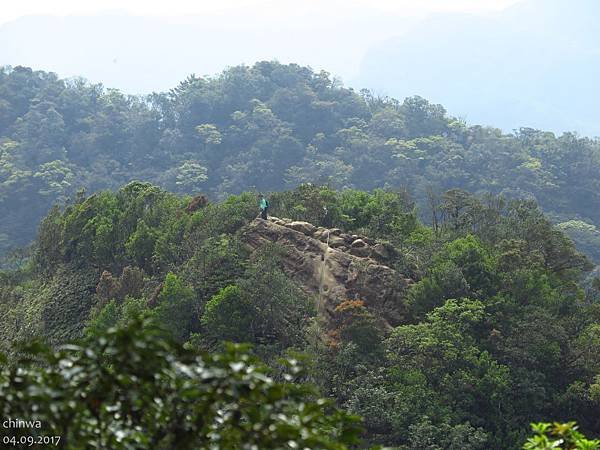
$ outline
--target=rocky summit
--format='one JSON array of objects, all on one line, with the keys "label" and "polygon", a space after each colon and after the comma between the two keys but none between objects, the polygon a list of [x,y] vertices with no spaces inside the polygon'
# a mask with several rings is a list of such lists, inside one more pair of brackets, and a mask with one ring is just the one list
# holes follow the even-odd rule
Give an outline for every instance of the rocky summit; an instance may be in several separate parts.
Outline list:
[{"label": "rocky summit", "polygon": [[414,281],[386,265],[394,257],[394,250],[391,246],[377,242],[365,236],[347,234],[338,229],[318,227],[306,222],[271,217],[267,220],[257,218],[248,225],[242,234],[242,241],[254,251],[268,244],[277,244],[284,252],[282,262],[285,272],[301,286],[307,293],[316,296],[320,313],[326,317],[330,316],[337,305],[347,299],[359,299],[364,301],[366,307],[382,319],[386,326],[394,326],[402,321],[405,291]]}]

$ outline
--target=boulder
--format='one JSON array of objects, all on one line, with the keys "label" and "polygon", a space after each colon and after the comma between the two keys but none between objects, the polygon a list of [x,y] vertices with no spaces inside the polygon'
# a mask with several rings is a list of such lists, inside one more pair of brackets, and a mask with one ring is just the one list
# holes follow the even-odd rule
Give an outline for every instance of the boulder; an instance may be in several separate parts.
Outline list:
[{"label": "boulder", "polygon": [[301,232],[307,236],[311,235],[315,232],[317,228],[313,225],[307,222],[299,221],[293,221],[286,225],[290,228],[297,231]]},{"label": "boulder", "polygon": [[350,254],[356,256],[365,258],[370,256],[370,252],[371,252],[370,248],[366,246],[362,246],[364,247],[352,247],[350,250]]},{"label": "boulder", "polygon": [[338,228],[332,228],[329,230],[331,235],[340,236],[342,234],[342,230]]},{"label": "boulder", "polygon": [[352,242],[351,247],[354,248],[361,248],[368,247],[367,243],[362,239],[356,239]]},{"label": "boulder", "polygon": [[340,235],[341,239],[342,237],[349,245],[354,240],[350,234],[342,233]]},{"label": "boulder", "polygon": [[329,232],[330,231],[326,228],[319,226],[313,234],[313,237],[317,239],[321,240],[322,236],[326,238]]},{"label": "boulder", "polygon": [[388,260],[392,257],[391,253],[386,246],[380,243],[378,243],[372,247],[372,252],[373,256],[379,259],[384,260]]},{"label": "boulder", "polygon": [[276,217],[270,216],[272,217],[268,217],[268,220],[278,225],[285,226],[286,224],[286,222]]},{"label": "boulder", "polygon": [[340,236],[331,235],[329,239],[329,246],[333,248],[344,247],[346,246],[346,241]]},{"label": "boulder", "polygon": [[324,229],[319,238],[321,241],[326,243],[328,240],[328,238],[330,242],[333,238],[340,237],[335,235],[328,229]]}]

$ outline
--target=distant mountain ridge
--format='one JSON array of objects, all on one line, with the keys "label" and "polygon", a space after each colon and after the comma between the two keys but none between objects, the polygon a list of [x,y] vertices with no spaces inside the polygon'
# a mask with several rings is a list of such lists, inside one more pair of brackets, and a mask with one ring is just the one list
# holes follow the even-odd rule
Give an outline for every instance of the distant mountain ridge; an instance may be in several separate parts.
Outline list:
[{"label": "distant mountain ridge", "polygon": [[466,118],[470,122],[498,126],[508,131],[524,126],[541,129],[550,129],[556,132],[575,131],[591,136],[600,135],[600,113],[596,105],[600,102],[600,92],[597,88],[597,81],[600,77],[600,31],[596,25],[600,15],[600,3],[588,0],[565,1],[557,0],[545,1],[532,0],[519,3],[504,11],[487,17],[463,15],[445,15],[433,16],[409,32],[373,47],[364,58],[358,83],[378,87],[381,91],[395,97],[419,95],[444,104],[452,113]]},{"label": "distant mountain ridge", "polygon": [[169,89],[191,73],[202,75],[219,73],[224,67],[264,60],[299,63],[317,70],[326,69],[356,89],[366,88],[397,98],[417,95],[445,105],[450,113],[473,123],[495,126],[509,132],[522,126],[557,132],[572,131],[591,137],[600,135],[600,113],[596,107],[600,100],[595,81],[600,78],[600,33],[596,25],[600,16],[600,3],[589,0],[523,0],[500,12],[474,15],[450,13],[438,14],[422,20],[363,7],[359,14],[337,2],[299,4],[296,11],[288,11],[274,3],[260,15],[249,6],[201,15],[175,18],[132,15],[124,12],[105,13],[92,16],[27,16],[0,26],[0,65],[24,65],[58,73],[61,77],[80,76],[136,95]]},{"label": "distant mountain ridge", "polygon": [[432,188],[437,193],[456,188],[479,194],[500,194],[508,198],[535,198],[556,223],[563,223],[566,230],[590,256],[598,260],[600,249],[598,238],[600,178],[600,141],[524,128],[513,134],[504,134],[498,129],[470,125],[446,113],[444,107],[415,96],[402,101],[344,88],[326,72],[316,72],[298,65],[264,61],[252,65],[229,68],[214,78],[189,77],[167,92],[146,97],[126,96],[116,90],[72,80],[62,80],[55,74],[20,67],[0,69],[0,252],[29,243],[40,220],[54,204],[78,198],[83,187],[88,193],[117,188],[133,180],[149,181],[176,192],[193,194],[203,192],[215,200],[247,190],[279,191],[307,183],[345,188],[408,190],[426,215]]}]

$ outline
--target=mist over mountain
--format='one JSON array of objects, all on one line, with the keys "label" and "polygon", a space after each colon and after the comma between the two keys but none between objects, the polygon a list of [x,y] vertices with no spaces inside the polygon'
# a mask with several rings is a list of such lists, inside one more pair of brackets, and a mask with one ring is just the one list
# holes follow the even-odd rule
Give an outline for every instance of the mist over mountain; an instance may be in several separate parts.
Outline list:
[{"label": "mist over mountain", "polygon": [[557,0],[548,1],[532,0],[519,3],[497,14],[485,16],[463,15],[436,15],[415,26],[408,32],[374,46],[365,56],[357,83],[367,86],[379,87],[381,93],[397,97],[417,94],[443,104],[453,113],[473,122],[496,126],[509,130],[524,126],[548,129],[558,132],[570,130],[593,136],[600,134],[600,114],[597,108],[600,97],[597,84],[600,74],[600,31],[596,25],[600,12],[600,3],[589,0],[579,0],[572,2]]},{"label": "mist over mountain", "polygon": [[276,3],[259,14],[250,6],[186,17],[135,16],[122,11],[84,16],[27,16],[0,26],[0,65],[25,65],[55,72],[64,77],[78,76],[135,94],[167,90],[189,74],[212,75],[226,67],[263,60],[300,63],[318,70],[326,69],[355,89],[368,88],[379,94],[399,98],[416,95],[444,104],[451,113],[470,122],[496,126],[508,131],[524,126],[561,132],[576,131],[583,135],[596,136],[600,134],[600,114],[596,108],[600,95],[594,85],[600,74],[600,33],[595,25],[600,15],[600,6],[592,0],[550,0],[524,0],[502,11],[483,14],[440,13],[421,20],[373,9],[344,7],[339,1],[323,5],[312,2],[300,5],[292,13]]},{"label": "mist over mountain", "polygon": [[205,75],[217,74],[225,67],[276,59],[282,62],[292,62],[310,66],[316,70],[327,70],[345,79],[357,76],[361,57],[373,41],[394,35],[408,21],[395,17],[389,17],[379,11],[367,11],[359,16],[349,9],[334,8],[336,1],[319,9],[300,4],[292,18],[283,11],[277,11],[277,5],[260,15],[248,7],[185,17],[169,17],[137,16],[121,11],[94,15],[50,16],[27,16],[0,26],[0,65],[24,65],[58,73],[62,77],[82,76],[93,82],[120,89],[130,94],[146,94],[156,91],[168,90],[190,74]]}]

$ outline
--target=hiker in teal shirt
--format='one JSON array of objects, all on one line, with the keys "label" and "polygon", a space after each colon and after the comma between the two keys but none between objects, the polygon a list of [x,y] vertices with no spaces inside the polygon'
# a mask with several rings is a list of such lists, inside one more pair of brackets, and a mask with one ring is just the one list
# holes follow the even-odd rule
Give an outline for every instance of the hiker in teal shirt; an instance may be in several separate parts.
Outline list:
[{"label": "hiker in teal shirt", "polygon": [[267,211],[269,207],[269,203],[263,195],[264,194],[259,194],[260,200],[259,204],[261,212],[260,216],[261,216],[262,219],[267,220]]}]

